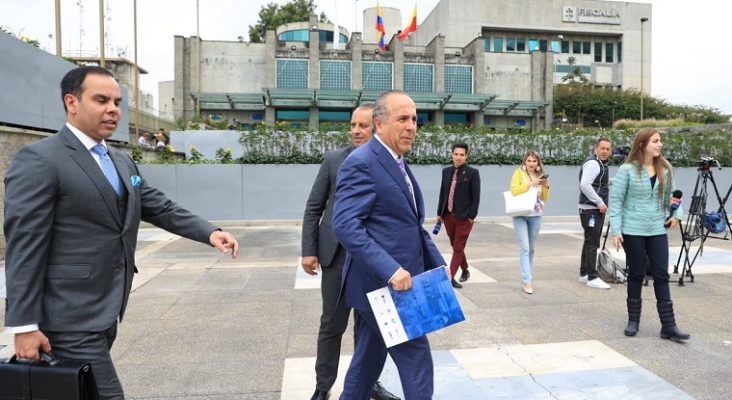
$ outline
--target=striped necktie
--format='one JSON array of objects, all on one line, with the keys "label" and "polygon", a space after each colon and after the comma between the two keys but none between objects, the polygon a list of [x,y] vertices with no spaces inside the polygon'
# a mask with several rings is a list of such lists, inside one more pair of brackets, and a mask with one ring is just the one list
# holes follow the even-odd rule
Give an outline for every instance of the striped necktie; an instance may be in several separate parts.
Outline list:
[{"label": "striped necktie", "polygon": [[119,177],[112,161],[110,157],[108,156],[106,147],[101,144],[96,144],[92,149],[99,157],[101,167],[107,179],[119,197],[121,194],[121,189]]}]

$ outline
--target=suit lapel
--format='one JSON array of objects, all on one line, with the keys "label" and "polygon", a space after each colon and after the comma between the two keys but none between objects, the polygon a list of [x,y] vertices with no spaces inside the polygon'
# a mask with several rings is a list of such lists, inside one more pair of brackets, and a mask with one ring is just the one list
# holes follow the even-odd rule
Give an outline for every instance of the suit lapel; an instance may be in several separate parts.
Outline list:
[{"label": "suit lapel", "polygon": [[116,193],[104,174],[101,168],[94,159],[89,150],[81,144],[81,143],[68,128],[64,127],[59,133],[67,146],[73,149],[71,156],[74,160],[91,180],[98,189],[104,201],[112,214],[121,227],[122,223],[117,204],[118,200]]},{"label": "suit lapel", "polygon": [[124,230],[127,230],[130,221],[133,214],[136,198],[134,188],[132,184],[132,175],[124,160],[125,155],[121,152],[113,148],[110,152],[111,158],[120,178],[122,183],[127,191],[127,200],[125,216],[125,221],[123,221]]},{"label": "suit lapel", "polygon": [[[401,187],[406,199],[417,216],[414,204],[413,198],[406,181],[396,161],[385,147],[376,139],[371,139],[368,143],[373,151],[377,154],[377,159],[387,172],[397,183]],[[407,167],[407,171],[415,191],[415,201],[417,197],[416,192],[415,180],[409,171],[408,165]]]}]

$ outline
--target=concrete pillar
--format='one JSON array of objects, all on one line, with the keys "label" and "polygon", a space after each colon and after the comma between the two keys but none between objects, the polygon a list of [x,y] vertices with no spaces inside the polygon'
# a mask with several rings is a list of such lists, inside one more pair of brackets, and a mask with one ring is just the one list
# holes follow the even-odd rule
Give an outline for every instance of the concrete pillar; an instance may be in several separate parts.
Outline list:
[{"label": "concrete pillar", "polygon": [[473,126],[477,128],[483,125],[484,123],[484,114],[482,110],[480,111],[475,111],[470,113],[470,122]]},{"label": "concrete pillar", "polygon": [[313,30],[313,26],[318,27],[318,19],[317,15],[311,15],[309,21],[310,30],[309,41],[309,83],[308,88],[315,89],[319,89],[320,75],[320,65],[319,32],[317,29]]},{"label": "concrete pillar", "polygon": [[[553,65],[554,53],[549,51],[532,51],[531,58],[532,101],[538,101],[551,102],[553,99]],[[549,106],[546,110],[536,114],[533,119],[534,120],[533,129],[550,129],[553,116],[553,107]]]},{"label": "concrete pillar", "polygon": [[309,110],[309,117],[308,128],[310,129],[317,130],[319,127],[319,108],[317,107],[310,107]]},{"label": "concrete pillar", "polygon": [[463,53],[471,55],[474,61],[473,66],[474,93],[479,94],[484,94],[489,93],[485,86],[486,77],[485,70],[485,63],[484,38],[476,38],[467,46],[463,49]]},{"label": "concrete pillar", "polygon": [[404,47],[403,42],[398,40],[397,35],[394,35],[388,46],[388,50],[394,53],[393,72],[393,89],[398,90],[404,90]]},{"label": "concrete pillar", "polygon": [[[277,72],[276,65],[276,46],[277,48],[276,34],[275,30],[267,30],[265,34],[265,52],[266,56],[265,59],[265,87],[270,88],[276,88],[276,76]],[[276,122],[276,108],[270,105],[266,105],[265,110],[265,116],[264,121],[267,126],[274,126]]]},{"label": "concrete pillar", "polygon": [[186,97],[191,98],[187,94],[190,90],[190,86],[189,78],[191,71],[189,66],[190,60],[190,54],[186,39],[182,36],[174,36],[174,89],[173,96],[174,100],[173,109],[173,113],[174,119],[182,117],[184,121],[189,117],[186,111]]},{"label": "concrete pillar", "polygon": [[276,122],[276,112],[275,107],[271,106],[266,106],[265,109],[265,121],[264,121],[266,126],[274,126]]},{"label": "concrete pillar", "polygon": [[[433,38],[433,39],[426,47],[427,52],[434,54],[435,63],[434,64],[434,92],[445,92],[445,78],[444,74],[445,60],[445,45],[444,36],[438,35]],[[444,124],[444,118],[443,121],[440,125]]]},{"label": "concrete pillar", "polygon": [[363,45],[361,32],[351,33],[351,39],[348,46],[352,54],[351,71],[351,90],[360,90],[363,88],[362,83],[362,60],[363,56],[362,51]]},{"label": "concrete pillar", "polygon": [[442,110],[435,110],[433,114],[433,123],[438,126],[444,126],[444,111]]}]

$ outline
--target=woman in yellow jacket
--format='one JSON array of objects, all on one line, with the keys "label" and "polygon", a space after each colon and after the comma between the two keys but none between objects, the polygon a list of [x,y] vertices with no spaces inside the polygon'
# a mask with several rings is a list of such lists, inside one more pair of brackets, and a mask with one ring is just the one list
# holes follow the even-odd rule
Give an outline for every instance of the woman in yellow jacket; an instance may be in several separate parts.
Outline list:
[{"label": "woman in yellow jacket", "polygon": [[513,217],[513,224],[520,248],[520,261],[525,294],[533,294],[531,269],[532,270],[536,241],[540,228],[544,202],[548,200],[550,193],[550,184],[539,155],[536,150],[529,150],[525,155],[520,167],[514,173],[511,180],[510,192],[515,196],[527,192],[532,185],[538,187],[536,206],[532,215]]}]

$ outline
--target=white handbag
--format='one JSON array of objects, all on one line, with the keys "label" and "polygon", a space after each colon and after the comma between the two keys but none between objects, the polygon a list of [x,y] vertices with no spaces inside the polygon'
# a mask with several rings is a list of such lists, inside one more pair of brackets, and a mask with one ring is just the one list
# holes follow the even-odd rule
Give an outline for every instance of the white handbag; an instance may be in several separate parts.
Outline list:
[{"label": "white handbag", "polygon": [[538,189],[536,186],[532,186],[525,192],[515,196],[509,191],[503,192],[504,199],[506,205],[505,210],[506,214],[512,217],[523,216],[529,215],[533,213],[536,206],[538,193]]}]

